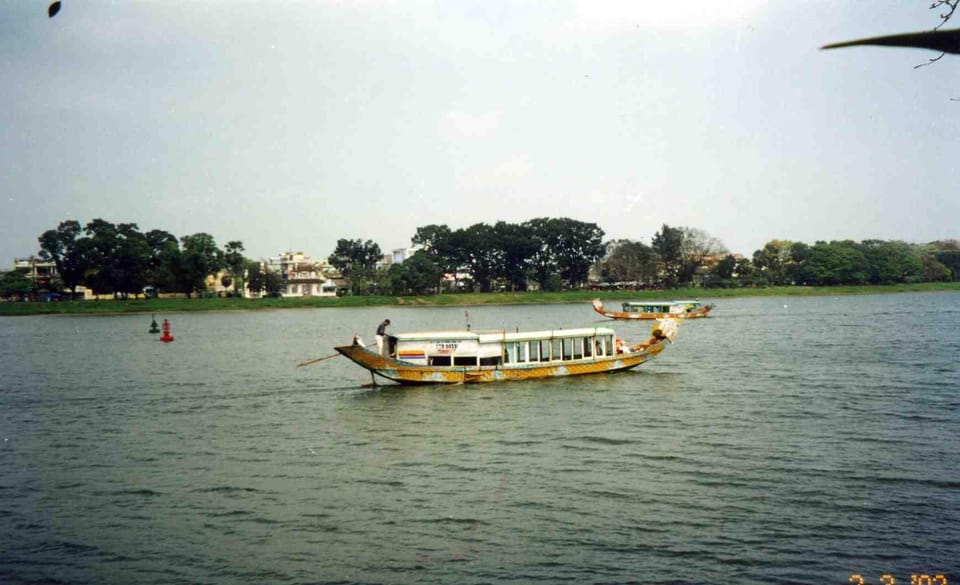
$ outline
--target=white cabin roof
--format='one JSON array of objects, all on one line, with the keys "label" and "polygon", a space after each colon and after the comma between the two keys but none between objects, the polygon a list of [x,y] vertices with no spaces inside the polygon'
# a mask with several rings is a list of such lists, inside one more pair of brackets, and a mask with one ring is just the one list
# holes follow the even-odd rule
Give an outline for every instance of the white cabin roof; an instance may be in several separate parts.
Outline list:
[{"label": "white cabin roof", "polygon": [[580,337],[591,337],[597,335],[615,335],[614,330],[606,327],[591,327],[553,330],[517,332],[501,331],[432,331],[401,333],[391,334],[399,341],[467,340],[474,340],[480,343],[487,343],[503,341],[522,341],[557,338]]}]

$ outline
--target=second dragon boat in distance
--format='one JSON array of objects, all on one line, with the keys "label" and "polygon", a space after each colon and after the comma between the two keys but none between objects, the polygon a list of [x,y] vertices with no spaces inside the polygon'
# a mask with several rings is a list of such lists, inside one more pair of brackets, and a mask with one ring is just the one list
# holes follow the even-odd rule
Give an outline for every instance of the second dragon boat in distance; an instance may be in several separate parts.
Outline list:
[{"label": "second dragon boat in distance", "polygon": [[660,353],[677,334],[678,322],[668,318],[655,324],[648,340],[629,346],[617,337],[613,329],[601,327],[525,332],[507,332],[435,331],[387,335],[384,356],[366,348],[356,336],[351,345],[335,347],[336,351],[378,376],[403,384],[469,383],[505,381],[617,372],[634,368]]},{"label": "second dragon boat in distance", "polygon": [[676,319],[689,319],[707,317],[714,305],[704,305],[698,300],[654,301],[632,301],[622,303],[622,311],[614,311],[606,310],[600,299],[594,299],[592,303],[595,311],[608,318],[624,320],[653,320],[669,318]]}]

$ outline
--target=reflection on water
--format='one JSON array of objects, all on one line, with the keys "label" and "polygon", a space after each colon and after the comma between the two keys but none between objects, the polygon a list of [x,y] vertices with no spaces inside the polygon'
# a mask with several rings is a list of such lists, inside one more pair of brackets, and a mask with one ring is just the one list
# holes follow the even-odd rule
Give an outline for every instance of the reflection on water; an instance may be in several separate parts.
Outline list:
[{"label": "reflection on water", "polygon": [[462,328],[468,317],[474,329],[539,329],[611,324],[627,340],[647,337],[650,324],[602,321],[589,304],[538,306],[416,308],[398,307],[168,315],[177,341],[164,345],[148,332],[150,316],[17,318],[0,320],[0,523],[0,583],[325,583],[598,582],[693,583],[846,582],[850,574],[893,575],[902,583],[913,573],[941,573],[960,580],[960,544],[952,532],[960,519],[959,416],[960,294],[940,293],[852,297],[730,299],[721,301],[712,318],[682,323],[678,341],[653,362],[621,374],[476,386],[372,387],[368,373],[339,356],[301,369],[295,364],[328,354],[357,334],[372,341],[375,325],[388,316],[395,331]]}]

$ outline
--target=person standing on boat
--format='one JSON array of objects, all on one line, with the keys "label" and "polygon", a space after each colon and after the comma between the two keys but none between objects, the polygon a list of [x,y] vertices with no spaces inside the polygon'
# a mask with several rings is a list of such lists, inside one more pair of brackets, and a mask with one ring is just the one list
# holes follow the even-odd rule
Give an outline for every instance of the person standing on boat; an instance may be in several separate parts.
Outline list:
[{"label": "person standing on boat", "polygon": [[386,334],[386,329],[391,323],[389,319],[385,319],[378,327],[376,331],[376,335],[375,337],[379,355],[384,355],[384,341]]}]

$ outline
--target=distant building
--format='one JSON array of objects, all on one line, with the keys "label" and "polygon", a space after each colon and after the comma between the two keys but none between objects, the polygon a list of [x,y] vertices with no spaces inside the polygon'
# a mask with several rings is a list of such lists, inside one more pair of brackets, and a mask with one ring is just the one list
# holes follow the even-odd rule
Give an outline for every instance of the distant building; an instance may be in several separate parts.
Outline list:
[{"label": "distant building", "polygon": [[716,267],[719,262],[731,256],[737,261],[743,260],[744,256],[738,253],[723,253],[714,255],[704,256],[700,264],[695,270],[692,280],[692,284],[699,287],[704,285],[708,276]]},{"label": "distant building", "polygon": [[26,258],[15,258],[13,264],[13,269],[23,271],[26,277],[30,280],[39,288],[47,288],[58,275],[55,262],[39,259],[33,256]]},{"label": "distant building", "polygon": [[[13,269],[23,271],[28,279],[32,281],[37,290],[62,288],[62,283],[54,261],[49,261],[31,256],[27,258],[14,258]],[[75,290],[78,299],[90,300],[96,298],[92,291],[84,286],[78,285]],[[69,291],[64,291],[65,298],[69,298]]]},{"label": "distant building", "polygon": [[418,251],[420,251],[424,247],[418,244],[413,246],[404,248],[397,248],[392,251],[392,264],[400,264],[414,255]]},{"label": "distant building", "polygon": [[281,274],[284,284],[284,288],[281,292],[282,297],[332,297],[337,295],[337,285],[327,273],[332,273],[332,268],[326,260],[315,260],[307,256],[302,252],[283,252],[279,256],[270,258],[266,267]]}]

